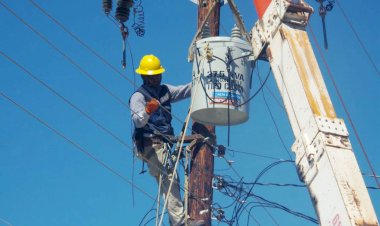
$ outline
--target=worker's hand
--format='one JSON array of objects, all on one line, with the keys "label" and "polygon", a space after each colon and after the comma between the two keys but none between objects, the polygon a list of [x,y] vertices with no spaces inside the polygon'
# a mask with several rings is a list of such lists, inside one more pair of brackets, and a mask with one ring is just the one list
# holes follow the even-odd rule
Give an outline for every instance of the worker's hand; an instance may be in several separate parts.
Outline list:
[{"label": "worker's hand", "polygon": [[145,110],[149,115],[156,111],[158,109],[159,105],[159,103],[157,99],[153,98],[151,100],[146,103]]}]

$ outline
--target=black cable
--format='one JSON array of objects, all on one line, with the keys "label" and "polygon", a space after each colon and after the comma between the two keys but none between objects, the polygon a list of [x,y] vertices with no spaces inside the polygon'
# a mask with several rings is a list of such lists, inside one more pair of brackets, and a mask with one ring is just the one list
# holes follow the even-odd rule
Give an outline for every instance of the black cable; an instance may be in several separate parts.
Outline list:
[{"label": "black cable", "polygon": [[258,182],[256,183],[255,184],[255,185],[266,186],[270,186],[285,187],[296,187],[303,188],[308,187],[304,184],[292,184],[284,183],[286,184],[272,183],[262,183]]},{"label": "black cable", "polygon": [[[264,81],[255,93],[246,101],[241,104],[237,105],[235,105],[235,107],[239,107],[248,103],[254,98],[256,97],[256,96],[262,89],[266,83],[270,75],[271,69],[270,69]],[[253,71],[252,72],[253,74]]]},{"label": "black cable", "polygon": [[[284,161],[279,161],[272,163],[263,169],[258,175],[254,181],[254,182],[243,200],[245,202],[251,194],[253,189],[255,185],[262,176],[269,170],[275,166],[279,164],[284,163],[295,162],[291,160],[282,160]],[[237,209],[237,214],[242,215],[241,214],[242,213],[241,210],[242,210],[244,205],[242,203]],[[240,214],[238,213],[240,212]]]},{"label": "black cable", "polygon": [[260,196],[252,194],[252,195],[260,200],[264,201],[264,202],[269,204],[270,205],[266,207],[268,207],[281,209],[289,213],[299,217],[303,218],[312,222],[316,224],[320,223],[314,218],[301,213],[296,211],[294,211],[278,203],[271,201],[268,200]]},{"label": "black cable", "polygon": [[[154,208],[151,208],[148,212],[144,215],[139,224],[139,226],[141,226],[145,219],[149,214],[151,212],[157,209]],[[143,225],[145,225],[149,222],[148,220],[148,222]],[[155,205],[151,206],[153,207]],[[154,216],[153,220],[155,218]]]},{"label": "black cable", "polygon": [[[290,153],[287,147],[286,146],[284,141],[281,135],[277,124],[271,111],[268,103],[265,96],[264,89],[262,93],[262,94],[264,102],[269,113],[272,121],[274,125],[278,136],[281,142],[284,149],[288,155],[289,159],[293,160],[293,158]],[[262,82],[259,72],[259,68],[258,71],[258,77],[262,86],[261,87],[265,84],[266,81]]]},{"label": "black cable", "polygon": [[[285,206],[275,202],[271,201],[268,200],[262,197],[255,194],[250,194],[246,191],[244,191],[244,186],[243,188],[241,184],[249,185],[253,183],[247,183],[245,182],[241,183],[241,181],[237,182],[233,182],[226,178],[228,178],[232,179],[228,176],[224,176],[223,179],[223,183],[226,187],[230,187],[235,189],[235,195],[237,191],[238,192],[240,193],[243,191],[251,197],[252,197],[258,200],[259,201],[254,201],[247,203],[241,200],[235,203],[241,202],[246,203],[244,207],[244,209],[249,208],[251,204],[255,204],[256,205],[252,206],[248,212],[248,214],[251,214],[252,209],[256,207],[260,207],[273,208],[279,209],[289,213],[293,215],[310,221],[317,224],[318,222],[317,220],[300,212],[294,211]],[[238,226],[239,224],[239,219],[241,215],[242,214],[238,214],[238,209],[235,208],[234,211],[232,221],[234,221]],[[275,165],[277,164],[275,163],[265,168],[268,170]],[[230,198],[232,196],[228,193],[222,192],[222,194],[226,195]],[[257,182],[256,181],[255,185],[262,184]],[[291,184],[291,186],[299,186],[301,185],[297,185]],[[233,196],[235,200],[239,199],[235,196]],[[238,185],[234,185],[230,183],[235,183]],[[248,221],[248,226],[249,224],[249,218]],[[220,176],[217,177],[220,178]]]}]

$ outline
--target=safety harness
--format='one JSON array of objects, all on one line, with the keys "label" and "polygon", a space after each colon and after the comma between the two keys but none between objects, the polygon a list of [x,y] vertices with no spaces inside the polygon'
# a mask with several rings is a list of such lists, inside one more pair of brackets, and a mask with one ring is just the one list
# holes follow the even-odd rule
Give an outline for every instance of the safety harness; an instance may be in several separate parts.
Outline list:
[{"label": "safety harness", "polygon": [[161,107],[158,108],[150,117],[147,124],[141,128],[135,128],[133,136],[134,141],[138,152],[143,153],[144,149],[144,140],[155,137],[155,138],[159,138],[165,141],[165,135],[173,136],[174,132],[171,123],[172,118],[171,113],[171,95],[169,90],[166,85],[160,85],[160,89],[158,95],[151,92],[146,87],[142,86],[135,91],[141,93],[144,97],[146,102],[152,98],[156,98],[160,103]]}]

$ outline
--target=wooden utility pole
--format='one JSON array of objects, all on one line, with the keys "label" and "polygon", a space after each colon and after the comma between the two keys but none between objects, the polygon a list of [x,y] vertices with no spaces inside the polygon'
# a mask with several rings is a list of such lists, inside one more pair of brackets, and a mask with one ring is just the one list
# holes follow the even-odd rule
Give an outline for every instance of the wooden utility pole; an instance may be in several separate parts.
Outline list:
[{"label": "wooden utility pole", "polygon": [[[204,220],[207,226],[211,225],[212,185],[212,183],[214,172],[214,164],[213,149],[207,144],[202,144],[194,149],[190,166],[191,167],[189,183],[189,214],[191,219],[200,220]],[[217,4],[210,15],[208,20],[211,36],[219,36],[220,10],[220,4],[215,2],[214,0],[199,0],[198,9],[198,28],[200,27],[204,19],[209,12],[214,3]],[[210,142],[215,142],[215,126],[205,125],[195,122],[194,123],[192,129],[194,133],[197,133],[210,138]]]}]

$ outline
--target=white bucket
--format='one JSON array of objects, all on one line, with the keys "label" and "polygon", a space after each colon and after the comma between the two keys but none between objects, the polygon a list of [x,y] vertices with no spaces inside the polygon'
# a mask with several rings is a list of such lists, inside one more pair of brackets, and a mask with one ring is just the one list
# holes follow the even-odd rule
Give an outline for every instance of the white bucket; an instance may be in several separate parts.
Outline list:
[{"label": "white bucket", "polygon": [[[249,43],[239,38],[223,37],[211,37],[202,39],[196,42],[196,48],[194,48],[192,87],[192,98],[193,104],[191,114],[192,119],[205,124],[218,125],[232,125],[242,123],[248,120],[249,116],[249,105],[247,102],[250,93],[252,77],[251,79],[252,63],[249,59],[249,55],[253,52]],[[229,70],[227,67],[227,61],[229,66]]]}]

